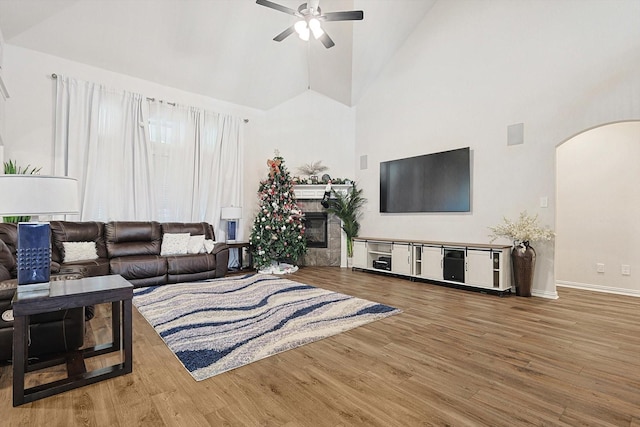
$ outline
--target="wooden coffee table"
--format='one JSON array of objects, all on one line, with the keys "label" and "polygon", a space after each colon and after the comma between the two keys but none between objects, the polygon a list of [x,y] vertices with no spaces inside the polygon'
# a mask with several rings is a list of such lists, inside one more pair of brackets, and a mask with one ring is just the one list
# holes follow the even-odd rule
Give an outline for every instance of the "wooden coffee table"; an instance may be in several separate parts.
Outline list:
[{"label": "wooden coffee table", "polygon": [[[49,291],[16,292],[13,301],[14,328],[13,337],[13,407],[19,405],[107,379],[132,372],[132,307],[133,285],[119,275],[102,276],[51,282]],[[78,350],[63,357],[29,364],[28,355],[29,316],[37,314],[109,302],[112,302],[112,342]],[[35,371],[56,365],[66,360],[67,366],[67,378],[25,389],[25,373]],[[121,363],[87,372],[83,361],[88,358],[121,350],[123,354]]]}]

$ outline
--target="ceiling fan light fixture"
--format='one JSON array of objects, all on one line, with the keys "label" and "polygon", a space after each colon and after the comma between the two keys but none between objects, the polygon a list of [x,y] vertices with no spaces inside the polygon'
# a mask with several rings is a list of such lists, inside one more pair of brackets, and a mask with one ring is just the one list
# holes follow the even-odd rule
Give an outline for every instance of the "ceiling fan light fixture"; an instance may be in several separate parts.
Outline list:
[{"label": "ceiling fan light fixture", "polygon": [[308,28],[306,28],[300,33],[299,34],[299,38],[304,41],[308,41],[310,37],[310,32]]},{"label": "ceiling fan light fixture", "polygon": [[308,23],[309,28],[313,34],[315,39],[317,39],[321,37],[324,33],[323,29],[321,28],[321,24],[319,20],[315,18],[311,18]]},{"label": "ceiling fan light fixture", "polygon": [[296,32],[298,35],[302,35],[305,31],[308,32],[308,28],[307,23],[305,20],[300,20],[295,23],[294,28]]},{"label": "ceiling fan light fixture", "polygon": [[310,30],[306,20],[301,20],[297,22],[296,22],[294,26],[294,28],[300,39],[304,41],[308,41],[309,39],[310,34]]},{"label": "ceiling fan light fixture", "polygon": [[276,3],[270,0],[256,0],[257,4],[291,15],[295,16],[298,20],[295,24],[287,28],[279,34],[274,37],[274,41],[280,42],[295,32],[299,35],[301,40],[308,41],[310,37],[310,33],[313,32],[314,38],[321,41],[324,47],[328,49],[336,45],[331,38],[324,30],[321,25],[321,21],[356,21],[364,19],[364,14],[362,10],[357,10],[334,12],[323,13],[318,4],[320,0],[308,0],[308,2],[302,3],[296,10]]}]

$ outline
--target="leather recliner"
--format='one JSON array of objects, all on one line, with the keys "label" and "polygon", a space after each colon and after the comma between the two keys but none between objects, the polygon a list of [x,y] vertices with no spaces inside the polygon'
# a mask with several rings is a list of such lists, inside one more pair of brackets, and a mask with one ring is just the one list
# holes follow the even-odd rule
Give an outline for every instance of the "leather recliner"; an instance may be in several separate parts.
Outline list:
[{"label": "leather recliner", "polygon": [[[84,307],[70,309],[30,316],[29,329],[30,338],[29,347],[29,358],[36,358],[77,349],[84,345],[85,325],[85,312]],[[0,223],[0,363],[7,363],[12,359],[13,321],[11,306],[17,284],[16,275],[16,257],[15,247],[17,239],[17,228],[15,224]],[[51,280],[79,278],[83,275],[78,272],[68,274],[53,274]]]}]

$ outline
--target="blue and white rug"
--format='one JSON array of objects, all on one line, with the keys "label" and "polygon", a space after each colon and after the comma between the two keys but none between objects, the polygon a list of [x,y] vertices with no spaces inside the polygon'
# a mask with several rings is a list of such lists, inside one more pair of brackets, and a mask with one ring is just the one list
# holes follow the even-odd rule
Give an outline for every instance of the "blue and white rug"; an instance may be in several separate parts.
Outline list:
[{"label": "blue and white rug", "polygon": [[298,347],[401,312],[396,308],[268,275],[257,274],[246,276],[239,276],[203,282],[158,286],[134,289],[133,303],[195,379],[199,381],[284,351]]}]

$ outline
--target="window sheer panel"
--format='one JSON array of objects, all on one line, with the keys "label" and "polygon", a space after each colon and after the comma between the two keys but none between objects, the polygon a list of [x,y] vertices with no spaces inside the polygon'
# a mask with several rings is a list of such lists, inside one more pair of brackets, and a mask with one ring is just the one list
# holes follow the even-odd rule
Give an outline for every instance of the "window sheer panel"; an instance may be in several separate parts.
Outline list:
[{"label": "window sheer panel", "polygon": [[111,220],[206,221],[213,224],[218,238],[224,238],[219,217],[222,206],[240,206],[242,198],[242,157],[240,119],[191,107],[169,105],[159,102],[150,102],[140,94],[109,90],[100,85],[59,76],[56,82],[56,97],[54,151],[54,173],[78,178],[82,213],[75,219],[107,221]]},{"label": "window sheer panel", "polygon": [[218,238],[226,235],[226,224],[221,224],[220,217],[220,211],[223,206],[241,206],[243,182],[241,131],[240,119],[226,115],[219,115],[217,122],[216,144],[211,166],[213,170],[220,171],[211,184],[214,188],[213,193],[215,197],[209,205],[207,214],[212,216],[212,221]]},{"label": "window sheer panel", "polygon": [[81,215],[71,219],[107,221],[112,219],[124,220],[151,219],[153,196],[148,191],[150,174],[148,156],[148,139],[143,117],[141,95],[128,92],[115,92],[97,84],[59,76],[56,80],[56,104],[54,150],[54,173],[75,177],[79,180]]},{"label": "window sheer panel", "polygon": [[193,184],[194,164],[197,160],[197,154],[195,148],[195,125],[188,108],[168,105],[152,101],[149,106],[150,115],[149,124],[149,133],[154,135],[153,146],[154,160],[154,190],[157,202],[156,212],[161,221],[190,221],[194,220],[192,213],[193,209],[194,188]]}]

